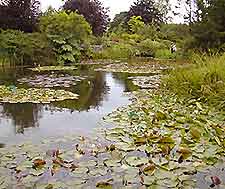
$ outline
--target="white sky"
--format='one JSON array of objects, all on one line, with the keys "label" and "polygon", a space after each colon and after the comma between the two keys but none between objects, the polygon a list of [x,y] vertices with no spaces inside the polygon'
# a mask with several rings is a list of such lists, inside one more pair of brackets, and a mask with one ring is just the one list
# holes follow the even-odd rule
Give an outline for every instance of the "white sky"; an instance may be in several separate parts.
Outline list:
[{"label": "white sky", "polygon": [[[129,10],[130,5],[132,4],[134,0],[101,0],[107,8],[108,6],[110,10],[110,16],[112,19],[115,15],[116,14],[122,12],[120,11],[125,11]],[[62,7],[63,3],[62,0],[40,0],[42,7],[44,10],[49,6],[51,5],[52,7],[58,9],[61,5]],[[183,21],[182,17],[180,16],[176,18],[174,18],[174,22],[179,23]],[[176,4],[176,0],[171,0],[172,4],[174,5]]]}]

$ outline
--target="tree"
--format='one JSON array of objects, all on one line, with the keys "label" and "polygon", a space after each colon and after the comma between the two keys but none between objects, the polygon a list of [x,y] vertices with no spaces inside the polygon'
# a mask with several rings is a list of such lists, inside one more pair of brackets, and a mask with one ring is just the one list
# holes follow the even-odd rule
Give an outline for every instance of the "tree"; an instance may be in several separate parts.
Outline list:
[{"label": "tree", "polygon": [[164,22],[165,18],[165,13],[161,10],[159,8],[159,4],[158,4],[153,0],[136,0],[133,5],[132,4],[128,13],[128,20],[133,16],[141,16],[145,24],[159,24]]},{"label": "tree", "polygon": [[68,12],[68,11],[79,12],[77,13],[83,15],[89,24],[91,25],[92,29],[94,35],[101,35],[106,31],[108,23],[109,23],[108,9],[105,8],[102,3],[98,0],[67,0],[62,8]]},{"label": "tree", "polygon": [[203,49],[203,50],[207,50],[209,48],[219,48],[225,44],[225,0],[209,0],[207,1],[199,0],[197,6],[197,20],[193,23],[192,24],[192,34],[194,38],[194,44],[191,44],[195,47],[199,47]]},{"label": "tree", "polygon": [[33,32],[36,28],[38,20],[38,17],[40,13],[40,2],[37,0],[4,0],[0,2],[0,28],[5,29],[15,29],[20,30],[26,32]]},{"label": "tree", "polygon": [[142,22],[142,17],[140,16],[132,16],[128,23],[128,25],[132,33],[136,33],[140,30],[144,28],[145,25],[143,21]]},{"label": "tree", "polygon": [[110,26],[109,31],[113,32],[118,30],[119,29],[123,28],[127,29],[127,23],[126,23],[128,16],[128,12],[121,12],[118,14],[116,14],[113,20],[110,24]]}]

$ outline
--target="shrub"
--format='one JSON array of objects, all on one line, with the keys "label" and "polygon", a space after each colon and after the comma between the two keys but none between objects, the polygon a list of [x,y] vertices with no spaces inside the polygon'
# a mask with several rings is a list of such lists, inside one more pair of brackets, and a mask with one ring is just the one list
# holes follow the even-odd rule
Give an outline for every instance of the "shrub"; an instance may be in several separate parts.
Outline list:
[{"label": "shrub", "polygon": [[76,62],[80,60],[82,53],[85,54],[88,52],[89,46],[89,42],[91,35],[91,28],[89,24],[85,21],[84,17],[73,12],[67,14],[67,13],[63,11],[61,12],[52,12],[41,17],[40,22],[40,31],[46,35],[51,42],[57,55],[57,61],[59,64],[70,63]]},{"label": "shrub", "polygon": [[41,33],[31,33],[27,34],[20,31],[14,30],[1,30],[0,35],[0,55],[1,59],[6,60],[17,65],[20,64],[33,64],[37,63],[44,64],[49,64],[54,58],[54,54],[50,45],[47,40],[45,36],[40,34]]},{"label": "shrub", "polygon": [[171,53],[170,49],[158,49],[157,51],[156,49],[155,58],[164,59],[176,59],[176,53]]},{"label": "shrub", "polygon": [[136,55],[134,54],[138,53],[137,52],[136,48],[129,44],[119,43],[115,43],[117,44],[112,44],[108,47],[105,48],[101,51],[97,53],[95,53],[93,58],[96,59],[116,59],[129,58]]},{"label": "shrub", "polygon": [[157,50],[160,49],[165,48],[165,45],[161,43],[156,41],[152,41],[151,39],[147,39],[143,41],[139,44],[138,43],[138,47],[140,55],[140,56],[147,57],[155,57],[156,53]]},{"label": "shrub", "polygon": [[142,38],[146,39],[150,39],[155,40],[159,38],[159,31],[158,33],[157,28],[153,25],[145,25],[142,29],[138,31],[138,33],[141,37],[142,35]]}]

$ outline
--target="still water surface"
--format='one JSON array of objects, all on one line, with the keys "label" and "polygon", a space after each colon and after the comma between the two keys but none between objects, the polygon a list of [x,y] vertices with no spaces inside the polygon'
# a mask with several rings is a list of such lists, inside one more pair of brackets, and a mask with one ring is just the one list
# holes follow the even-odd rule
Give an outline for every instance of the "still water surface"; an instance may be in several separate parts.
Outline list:
[{"label": "still water surface", "polygon": [[[88,135],[96,128],[100,126],[102,117],[119,107],[130,104],[129,97],[124,95],[124,92],[128,92],[137,89],[128,78],[129,74],[96,72],[86,66],[82,66],[77,70],[68,72],[64,74],[84,76],[87,78],[76,85],[68,89],[66,89],[80,95],[78,100],[66,101],[53,103],[49,105],[35,104],[28,103],[26,104],[16,104],[0,103],[0,143],[7,144],[14,143],[27,140],[38,141],[43,138],[51,137],[64,136],[70,134]],[[17,85],[17,79],[19,79],[36,74],[40,75],[40,73],[34,73],[24,68],[18,69],[0,69],[0,84]]]}]

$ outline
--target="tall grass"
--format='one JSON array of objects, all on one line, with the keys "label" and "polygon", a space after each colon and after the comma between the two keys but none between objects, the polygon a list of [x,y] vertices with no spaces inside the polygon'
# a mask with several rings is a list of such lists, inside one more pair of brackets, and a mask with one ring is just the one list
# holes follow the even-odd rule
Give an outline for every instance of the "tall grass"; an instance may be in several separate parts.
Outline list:
[{"label": "tall grass", "polygon": [[189,97],[193,97],[214,105],[218,105],[224,109],[225,109],[225,54],[221,56],[213,56],[209,57],[196,55],[193,59],[193,64],[182,67],[177,68],[170,73],[169,76],[164,79],[164,83],[167,88],[174,93],[180,95]]}]

